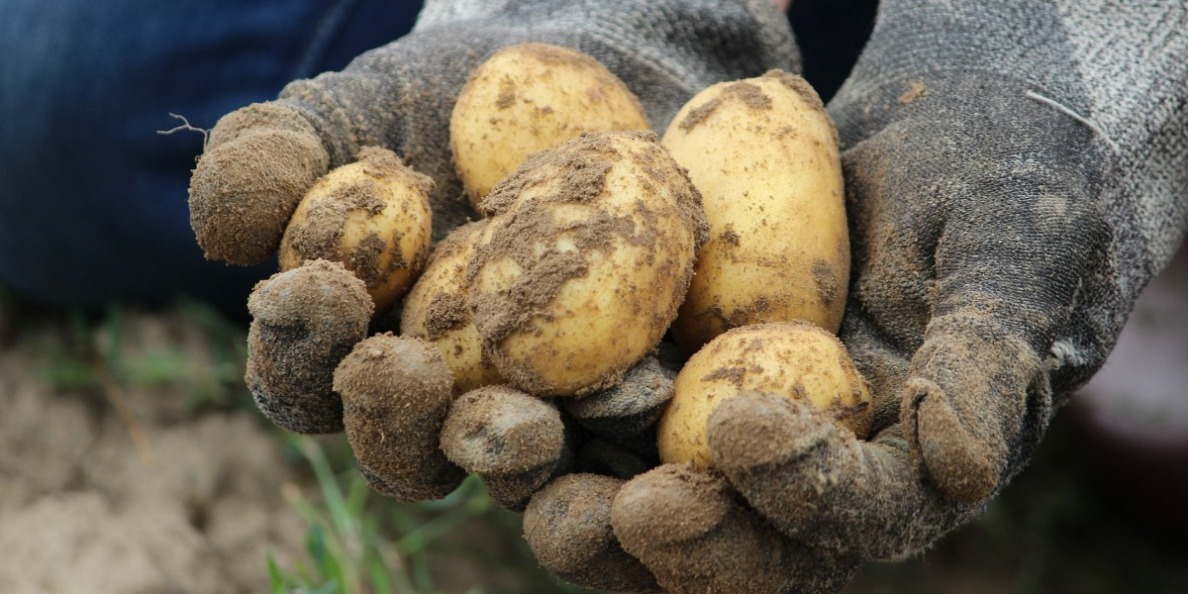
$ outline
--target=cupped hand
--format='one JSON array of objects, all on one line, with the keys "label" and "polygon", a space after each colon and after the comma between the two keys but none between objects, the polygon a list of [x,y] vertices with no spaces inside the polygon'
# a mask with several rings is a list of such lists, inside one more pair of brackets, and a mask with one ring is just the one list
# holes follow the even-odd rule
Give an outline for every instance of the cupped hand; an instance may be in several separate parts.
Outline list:
[{"label": "cupped hand", "polygon": [[[876,430],[867,442],[807,405],[774,394],[744,394],[724,402],[708,420],[708,434],[715,470],[705,475],[677,465],[665,465],[627,481],[610,501],[609,519],[621,547],[649,568],[665,591],[832,592],[842,589],[862,561],[896,559],[918,552],[978,513],[1026,463],[1072,379],[1085,373],[1073,344],[1094,329],[1084,325],[1091,315],[1110,235],[1099,199],[1100,180],[1093,175],[1092,130],[1045,103],[1028,98],[1025,84],[952,73],[891,86],[831,105],[842,140],[854,269],[841,337],[874,391]],[[557,491],[543,491],[528,510],[560,508]]]}]

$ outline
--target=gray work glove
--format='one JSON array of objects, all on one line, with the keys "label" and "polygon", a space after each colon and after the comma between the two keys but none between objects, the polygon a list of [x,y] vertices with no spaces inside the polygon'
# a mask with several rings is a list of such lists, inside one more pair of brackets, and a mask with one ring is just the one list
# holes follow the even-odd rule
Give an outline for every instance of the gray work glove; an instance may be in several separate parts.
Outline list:
[{"label": "gray work glove", "polygon": [[[241,265],[264,261],[273,254],[298,201],[315,180],[334,167],[354,161],[361,148],[378,144],[396,151],[408,165],[436,180],[431,200],[435,239],[474,216],[449,157],[448,123],[455,99],[471,71],[498,48],[531,40],[576,48],[598,59],[636,92],[653,126],[661,132],[678,108],[696,92],[716,82],[756,76],[772,68],[798,70],[799,58],[786,20],[769,0],[525,0],[444,2],[429,0],[412,34],[358,57],[344,71],[290,83],[276,101],[245,107],[219,119],[192,176],[190,190],[191,223],[207,257]],[[555,405],[511,390],[490,388],[451,401],[450,388],[440,380],[443,365],[420,345],[384,333],[367,338],[370,308],[362,289],[341,266],[319,262],[282,273],[259,285],[253,295],[247,381],[262,412],[279,425],[296,432],[323,433],[347,429],[364,473],[377,490],[403,501],[439,497],[457,485],[467,471],[482,474],[496,500],[510,508],[522,508],[545,481],[566,469],[642,469],[655,464],[645,436],[633,432],[627,450],[605,438],[577,440],[589,436],[573,417],[599,428],[601,420],[620,413],[650,426],[662,401],[647,400],[642,412],[631,381],[606,399],[609,404],[563,414]],[[644,589],[656,589],[649,571],[619,550],[602,584],[618,588],[644,582]],[[612,402],[632,401],[626,409]]]},{"label": "gray work glove", "polygon": [[[877,434],[866,443],[799,404],[768,395],[744,395],[724,403],[709,420],[709,443],[721,475],[698,475],[678,466],[662,466],[625,483],[608,502],[610,522],[624,549],[642,560],[668,591],[826,592],[839,590],[861,560],[901,558],[921,550],[977,513],[1020,471],[1037,446],[1054,411],[1101,366],[1143,285],[1170,259],[1188,224],[1188,13],[1180,2],[1004,2],[887,0],[856,70],[829,107],[842,141],[854,269],[842,337],[874,390]],[[566,506],[554,499],[528,508],[558,515]],[[583,493],[562,483],[541,492]]]}]

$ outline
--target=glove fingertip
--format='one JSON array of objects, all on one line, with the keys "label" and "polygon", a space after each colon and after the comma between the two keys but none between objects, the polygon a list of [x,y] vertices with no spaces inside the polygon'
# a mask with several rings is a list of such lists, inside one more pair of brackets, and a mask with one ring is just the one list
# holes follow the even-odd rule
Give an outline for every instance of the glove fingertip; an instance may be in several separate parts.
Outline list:
[{"label": "glove fingertip", "polygon": [[343,431],[343,403],[332,387],[336,366],[366,334],[373,307],[361,281],[336,263],[316,260],[289,271],[278,273],[257,285],[248,299],[248,308],[253,320],[248,330],[245,381],[260,411],[279,427],[308,435]]},{"label": "glove fingertip", "polygon": [[438,447],[438,437],[452,398],[452,375],[435,346],[418,339],[379,334],[360,342],[338,366],[334,375],[333,388],[341,395],[344,410],[343,421],[348,439],[362,472],[377,491],[401,501],[410,502],[441,498],[454,490],[466,476],[464,471],[450,462]]},{"label": "glove fingertip", "polygon": [[524,513],[524,530],[526,539],[540,563],[553,574],[567,581],[589,588],[602,590],[632,592],[661,592],[654,576],[641,562],[623,550],[611,528],[611,504],[624,480],[596,474],[571,474],[556,478],[533,496]]},{"label": "glove fingertip", "polygon": [[226,117],[232,124],[216,126],[209,147],[199,160],[191,178],[188,202],[192,229],[207,258],[243,265],[257,264],[266,260],[274,253],[297,204],[316,179],[328,171],[330,158],[317,135],[299,116],[287,114],[275,122],[258,116]]},{"label": "glove fingertip", "polygon": [[946,497],[959,503],[976,504],[989,500],[1001,481],[1006,462],[966,428],[939,386],[931,381],[915,378],[908,383],[910,411],[907,420],[918,468],[928,481]]}]

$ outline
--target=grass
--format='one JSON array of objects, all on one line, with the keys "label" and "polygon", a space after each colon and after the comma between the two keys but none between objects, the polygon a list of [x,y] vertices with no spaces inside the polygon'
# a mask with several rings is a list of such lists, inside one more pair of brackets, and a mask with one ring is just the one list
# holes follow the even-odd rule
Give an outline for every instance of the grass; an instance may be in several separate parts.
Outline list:
[{"label": "grass", "polygon": [[213,308],[200,302],[180,302],[168,314],[180,329],[197,336],[188,346],[171,342],[147,348],[130,345],[129,334],[135,325],[130,321],[147,315],[115,305],[111,306],[101,315],[88,315],[74,310],[61,315],[60,323],[52,324],[56,332],[42,334],[32,341],[42,363],[39,372],[50,385],[61,390],[105,390],[114,387],[169,391],[169,397],[180,396],[186,409],[192,412],[205,408],[226,408],[250,406],[250,399],[244,400],[243,378],[246,359],[246,333],[243,328],[229,321]]},{"label": "grass", "polygon": [[[476,476],[469,477],[457,490],[441,500],[416,504],[399,504],[376,496],[350,461],[349,448],[339,439],[328,440],[293,436],[287,442],[312,471],[319,491],[315,500],[293,485],[284,492],[291,506],[306,521],[305,558],[292,567],[282,569],[272,557],[266,562],[273,594],[437,594],[444,591],[437,582],[441,574],[456,571],[459,565],[467,565],[483,577],[483,584],[470,584],[466,590],[450,589],[468,594],[485,594],[497,592],[589,592],[560,582],[538,569],[519,536],[519,517],[497,508]],[[470,541],[476,532],[481,534],[479,546]]]}]

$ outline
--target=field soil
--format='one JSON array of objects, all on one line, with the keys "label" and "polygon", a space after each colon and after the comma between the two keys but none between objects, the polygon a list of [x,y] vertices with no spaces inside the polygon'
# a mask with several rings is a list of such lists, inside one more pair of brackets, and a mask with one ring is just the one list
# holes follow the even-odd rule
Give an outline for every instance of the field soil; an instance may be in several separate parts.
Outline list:
[{"label": "field soil", "polygon": [[[9,594],[72,593],[198,593],[267,591],[266,555],[272,553],[282,565],[300,550],[304,526],[282,498],[282,488],[293,480],[293,465],[285,463],[281,441],[269,432],[250,410],[209,406],[168,381],[121,382],[88,348],[111,334],[111,329],[76,323],[14,320],[11,309],[0,331],[6,335],[0,343],[0,552],[0,591]],[[211,346],[204,330],[180,316],[141,316],[123,319],[120,338],[123,361],[134,361],[153,353],[173,353],[173,358],[156,361],[161,374],[192,374],[211,369]]]}]

